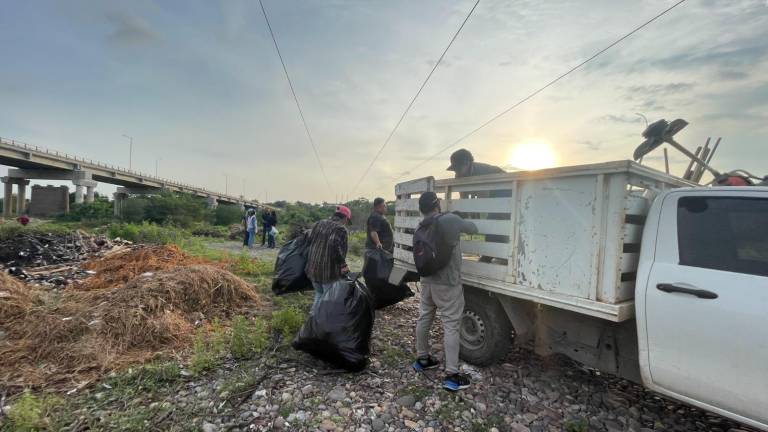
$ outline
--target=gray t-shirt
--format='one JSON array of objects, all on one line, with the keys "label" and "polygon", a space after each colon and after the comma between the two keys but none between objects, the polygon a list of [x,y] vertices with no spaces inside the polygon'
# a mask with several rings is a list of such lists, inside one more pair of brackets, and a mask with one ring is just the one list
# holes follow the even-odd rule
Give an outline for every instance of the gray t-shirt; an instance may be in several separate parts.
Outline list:
[{"label": "gray t-shirt", "polygon": [[460,247],[460,234],[476,234],[478,230],[474,223],[464,220],[460,217],[451,213],[441,215],[437,223],[437,234],[442,244],[453,247],[452,256],[448,264],[434,275],[422,278],[424,282],[437,284],[450,285],[456,285],[461,283],[461,267],[462,257]]}]

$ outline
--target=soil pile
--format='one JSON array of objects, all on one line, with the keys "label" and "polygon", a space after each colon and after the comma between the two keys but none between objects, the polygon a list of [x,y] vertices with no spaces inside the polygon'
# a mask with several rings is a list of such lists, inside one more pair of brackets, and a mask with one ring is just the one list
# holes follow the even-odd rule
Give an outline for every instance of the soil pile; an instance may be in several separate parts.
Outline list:
[{"label": "soil pile", "polygon": [[49,389],[63,390],[87,383],[108,372],[138,361],[143,361],[157,354],[183,348],[192,340],[194,325],[201,317],[212,318],[230,314],[244,307],[257,307],[261,302],[251,285],[225,270],[207,265],[190,265],[164,270],[149,276],[139,276],[127,283],[114,288],[86,291],[66,290],[58,294],[21,284],[3,275],[0,302],[0,330],[4,334],[0,342],[0,385],[17,388],[44,385]]}]

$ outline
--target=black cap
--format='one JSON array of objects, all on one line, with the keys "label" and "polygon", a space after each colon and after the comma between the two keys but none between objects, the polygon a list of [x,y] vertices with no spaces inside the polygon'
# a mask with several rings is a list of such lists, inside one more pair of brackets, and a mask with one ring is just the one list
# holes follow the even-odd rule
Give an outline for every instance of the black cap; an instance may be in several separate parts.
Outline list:
[{"label": "black cap", "polygon": [[425,214],[435,209],[439,204],[439,200],[437,196],[434,192],[424,192],[419,199],[419,209],[421,213]]},{"label": "black cap", "polygon": [[459,149],[453,153],[450,157],[451,165],[446,169],[449,171],[456,171],[457,166],[463,166],[474,161],[473,155],[468,150],[464,149]]}]

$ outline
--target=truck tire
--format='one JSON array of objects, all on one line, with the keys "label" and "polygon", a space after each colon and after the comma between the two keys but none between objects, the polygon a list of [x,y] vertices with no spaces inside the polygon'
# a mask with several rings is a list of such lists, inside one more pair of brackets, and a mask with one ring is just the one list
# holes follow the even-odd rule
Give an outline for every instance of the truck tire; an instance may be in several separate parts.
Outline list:
[{"label": "truck tire", "polygon": [[460,357],[465,361],[473,365],[486,366],[494,363],[505,357],[510,347],[513,328],[503,308],[498,299],[487,292],[470,287],[464,287],[465,307],[460,326],[461,345],[460,350]]}]

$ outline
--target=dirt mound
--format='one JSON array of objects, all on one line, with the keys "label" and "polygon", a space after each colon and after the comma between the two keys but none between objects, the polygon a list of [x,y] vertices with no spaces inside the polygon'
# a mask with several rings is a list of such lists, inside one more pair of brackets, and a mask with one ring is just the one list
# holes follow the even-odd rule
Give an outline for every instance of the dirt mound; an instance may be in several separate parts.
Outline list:
[{"label": "dirt mound", "polygon": [[174,245],[163,245],[159,246],[140,246],[111,253],[102,258],[85,262],[80,268],[97,273],[76,286],[79,290],[89,290],[109,288],[125,283],[143,274],[166,270],[179,266],[205,263],[202,259],[190,257]]},{"label": "dirt mound", "polygon": [[13,318],[0,320],[0,329],[6,333],[5,340],[0,342],[0,385],[18,388],[45,384],[46,388],[62,390],[90,381],[105,373],[151,357],[160,352],[167,352],[182,348],[191,342],[195,323],[201,315],[210,318],[231,314],[241,308],[259,306],[260,300],[253,287],[229,272],[212,266],[192,265],[159,272],[147,277],[140,276],[128,283],[115,288],[91,291],[66,291],[56,296],[43,292],[39,287],[25,286],[36,301],[26,301],[23,296],[11,306],[6,306],[6,298],[0,298],[1,311],[9,310]]}]

